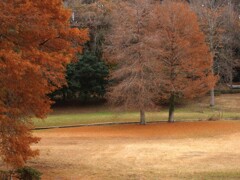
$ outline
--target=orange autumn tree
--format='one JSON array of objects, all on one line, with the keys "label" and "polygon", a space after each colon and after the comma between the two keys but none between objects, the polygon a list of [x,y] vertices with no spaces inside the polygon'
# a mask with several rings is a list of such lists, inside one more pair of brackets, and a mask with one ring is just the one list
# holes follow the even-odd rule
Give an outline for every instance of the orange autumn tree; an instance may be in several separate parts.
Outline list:
[{"label": "orange autumn tree", "polygon": [[205,42],[205,38],[199,27],[197,17],[186,2],[180,1],[165,0],[160,4],[156,5],[153,11],[151,26],[152,32],[151,38],[152,40],[151,50],[153,55],[158,55],[159,68],[158,79],[160,86],[157,92],[160,99],[169,101],[169,122],[174,122],[174,112],[175,102],[177,98],[185,99],[189,99],[203,95],[209,91],[214,86],[216,79],[212,73],[211,68],[212,68],[213,60],[209,49]]},{"label": "orange autumn tree", "polygon": [[110,104],[126,110],[138,110],[140,113],[140,124],[146,124],[145,115],[145,111],[151,109],[155,106],[154,101],[154,87],[155,85],[153,80],[155,75],[154,71],[155,67],[154,60],[149,52],[148,28],[149,14],[151,12],[152,2],[151,0],[130,0],[128,1],[115,1],[112,12],[111,30],[106,37],[105,49],[104,56],[113,67],[110,72],[110,86],[108,89],[107,97]]},{"label": "orange autumn tree", "polygon": [[61,0],[43,0],[39,1],[23,0],[0,0],[0,22],[1,26],[0,33],[0,153],[2,159],[13,167],[18,167],[23,166],[28,159],[37,156],[39,151],[30,149],[30,145],[39,141],[39,138],[33,137],[31,133],[32,124],[31,117],[44,118],[50,110],[51,102],[47,95],[48,94],[65,84],[65,66],[69,63],[76,53],[82,51],[82,46],[88,39],[88,34],[87,30],[71,29],[69,22],[71,12],[63,7]]}]

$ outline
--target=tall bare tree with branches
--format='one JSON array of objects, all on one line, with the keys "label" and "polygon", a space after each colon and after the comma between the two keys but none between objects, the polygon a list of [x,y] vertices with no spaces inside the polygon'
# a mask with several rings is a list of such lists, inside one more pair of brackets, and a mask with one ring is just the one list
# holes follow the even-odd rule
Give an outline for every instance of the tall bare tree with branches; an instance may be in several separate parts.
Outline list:
[{"label": "tall bare tree with branches", "polygon": [[[206,41],[208,44],[210,48],[210,50],[214,59],[214,65],[212,71],[212,72],[216,74],[220,77],[222,76],[221,72],[225,72],[221,70],[225,63],[224,61],[222,62],[223,59],[220,58],[222,54],[223,46],[223,37],[225,29],[224,28],[224,20],[223,15],[228,3],[227,2],[226,0],[191,0],[191,6],[198,16],[199,22],[202,30],[206,36]],[[212,88],[210,92],[211,92],[210,106],[214,106],[215,104],[215,99],[214,88]]]},{"label": "tall bare tree with branches", "polygon": [[230,0],[228,0],[228,2],[224,12],[223,13],[224,26],[223,43],[222,53],[220,55],[221,60],[222,58],[221,65],[221,76],[223,77],[223,81],[224,83],[228,83],[231,88],[233,85],[233,80],[235,73],[236,67],[240,66],[239,60],[238,49],[240,49],[239,33],[240,33],[239,23],[240,21],[239,16],[237,10],[234,6],[233,2]]}]

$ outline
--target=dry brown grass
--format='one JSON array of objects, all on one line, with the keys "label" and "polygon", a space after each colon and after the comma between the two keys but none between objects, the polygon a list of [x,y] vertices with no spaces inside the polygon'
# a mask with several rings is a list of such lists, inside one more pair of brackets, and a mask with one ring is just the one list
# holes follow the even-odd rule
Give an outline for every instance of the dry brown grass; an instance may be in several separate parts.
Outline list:
[{"label": "dry brown grass", "polygon": [[223,109],[224,110],[232,111],[237,110],[239,111],[240,109],[240,94],[224,94],[226,95],[216,96],[216,102],[217,106]]},{"label": "dry brown grass", "polygon": [[169,124],[165,123],[144,126],[134,125],[106,126],[96,127],[87,127],[36,131],[35,135],[42,137],[42,142],[33,148],[39,148],[41,152],[41,156],[37,159],[31,161],[29,165],[37,168],[44,173],[43,179],[141,179],[187,179],[196,178],[203,179],[209,177],[208,173],[214,173],[218,176],[228,179],[240,178],[237,173],[240,172],[240,121],[218,121],[214,122],[190,122]]}]

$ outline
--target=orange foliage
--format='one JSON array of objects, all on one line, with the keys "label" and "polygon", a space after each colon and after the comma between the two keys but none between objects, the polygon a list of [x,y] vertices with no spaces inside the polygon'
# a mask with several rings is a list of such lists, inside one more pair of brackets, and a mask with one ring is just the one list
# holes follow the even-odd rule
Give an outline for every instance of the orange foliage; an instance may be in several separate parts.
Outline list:
[{"label": "orange foliage", "polygon": [[140,111],[140,123],[145,125],[145,118],[144,111],[155,106],[153,101],[154,97],[154,90],[155,84],[154,80],[155,75],[154,70],[155,69],[154,58],[156,58],[149,53],[148,31],[149,31],[148,25],[149,13],[151,12],[152,4],[151,0],[131,0],[127,1],[117,1],[113,8],[111,26],[111,30],[106,37],[106,42],[104,55],[106,60],[115,67],[111,70],[110,78],[113,82],[108,89],[107,97],[110,103],[126,109],[136,109]]},{"label": "orange foliage", "polygon": [[76,53],[82,51],[82,46],[88,39],[88,30],[70,29],[69,19],[72,12],[63,8],[61,0],[43,0],[39,1],[23,0],[2,0],[0,3],[0,21],[1,25],[0,34],[0,123],[0,151],[4,161],[15,167],[22,166],[28,158],[36,156],[37,152],[30,149],[30,144],[37,143],[40,139],[32,137],[30,130],[32,126],[30,118],[33,117],[44,118],[50,110],[51,100],[45,95],[65,84],[65,66],[69,63]]},{"label": "orange foliage", "polygon": [[110,102],[115,105],[128,109],[134,109],[143,110],[154,106],[153,100],[153,81],[154,57],[149,54],[149,43],[147,40],[149,27],[148,26],[149,12],[151,12],[151,3],[147,0],[130,0],[128,1],[120,1],[116,3],[112,13],[112,19],[111,23],[112,27],[106,38],[106,42],[104,56],[107,61],[114,66],[110,78],[113,82],[111,87],[109,87],[108,97]]},{"label": "orange foliage", "polygon": [[214,86],[216,79],[211,72],[213,61],[210,51],[205,41],[205,36],[200,30],[196,15],[192,11],[187,3],[172,1],[164,1],[163,4],[156,6],[153,12],[154,16],[151,23],[152,30],[152,46],[153,53],[158,54],[159,68],[160,94],[162,99],[169,99],[173,94],[182,98],[192,98],[203,95],[207,92]]},{"label": "orange foliage", "polygon": [[213,60],[209,49],[205,41],[205,37],[199,27],[197,17],[188,4],[180,0],[166,0],[162,2],[158,2],[147,0],[131,0],[127,1],[121,1],[117,5],[116,9],[113,13],[112,27],[113,31],[108,34],[106,44],[105,57],[111,63],[115,65],[110,77],[113,81],[112,85],[109,89],[108,96],[110,102],[119,106],[130,108],[135,108],[143,111],[150,107],[151,108],[160,100],[168,101],[172,105],[170,115],[174,110],[174,102],[176,98],[193,98],[204,94],[214,87],[216,77],[212,73]]}]

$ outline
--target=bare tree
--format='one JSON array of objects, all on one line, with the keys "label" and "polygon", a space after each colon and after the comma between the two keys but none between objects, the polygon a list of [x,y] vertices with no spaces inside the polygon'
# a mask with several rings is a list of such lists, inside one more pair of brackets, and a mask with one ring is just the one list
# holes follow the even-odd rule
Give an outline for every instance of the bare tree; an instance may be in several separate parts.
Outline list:
[{"label": "bare tree", "polygon": [[75,27],[82,28],[87,28],[89,29],[90,37],[90,41],[88,41],[85,45],[85,50],[89,50],[100,58],[102,55],[102,45],[104,41],[105,34],[107,34],[107,32],[111,25],[110,23],[111,16],[112,2],[107,0],[74,0],[69,0],[64,2],[68,2],[67,7],[72,9],[72,13],[71,25]]},{"label": "bare tree", "polygon": [[224,25],[223,44],[222,52],[220,55],[221,60],[222,58],[221,69],[221,74],[225,83],[229,83],[229,84],[232,88],[233,82],[233,77],[235,72],[235,68],[239,65],[238,61],[238,56],[236,53],[239,48],[240,45],[239,40],[239,34],[240,30],[239,25],[239,16],[235,8],[234,9],[234,4],[229,0],[228,1],[227,5],[223,14]]},{"label": "bare tree", "polygon": [[[227,0],[191,0],[191,6],[198,16],[198,17],[200,24],[202,30],[206,36],[206,41],[208,44],[210,48],[210,50],[214,59],[214,65],[212,71],[213,73],[217,74],[220,78],[225,76],[222,74],[225,73],[224,68],[226,64],[225,60],[221,58],[223,51],[223,37],[225,29],[224,28],[224,11],[226,10],[227,4]],[[214,88],[212,88],[210,92],[211,93],[210,106],[214,106],[215,105],[215,101]]]}]

